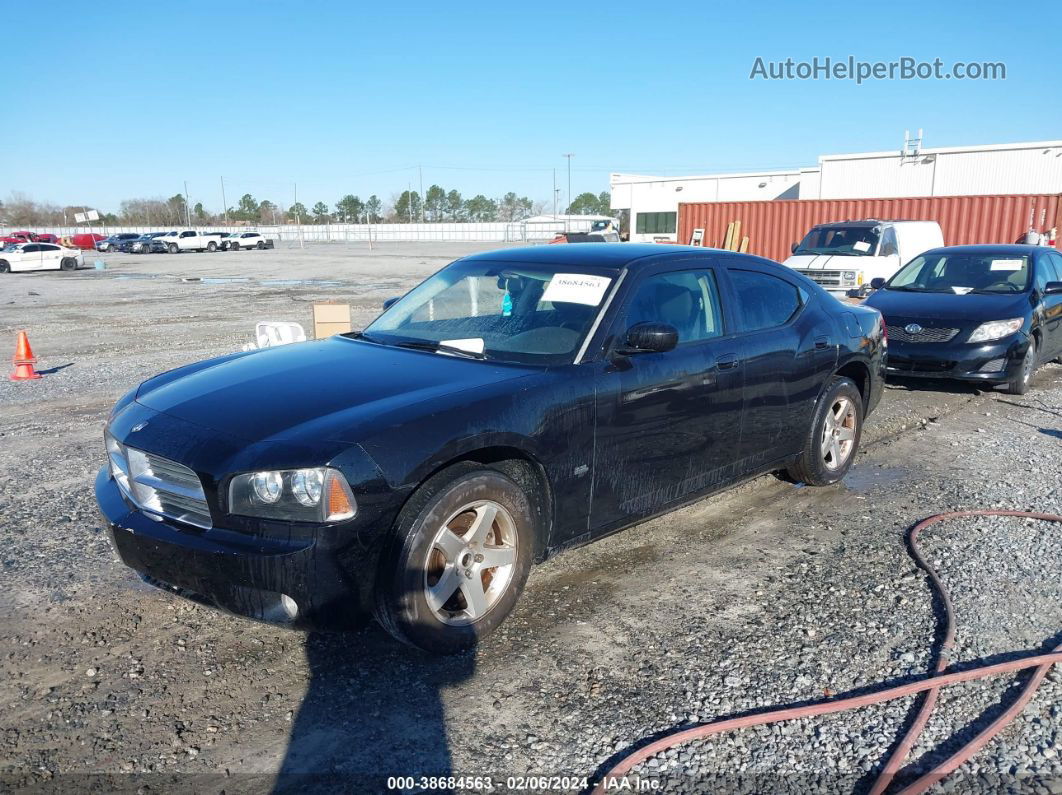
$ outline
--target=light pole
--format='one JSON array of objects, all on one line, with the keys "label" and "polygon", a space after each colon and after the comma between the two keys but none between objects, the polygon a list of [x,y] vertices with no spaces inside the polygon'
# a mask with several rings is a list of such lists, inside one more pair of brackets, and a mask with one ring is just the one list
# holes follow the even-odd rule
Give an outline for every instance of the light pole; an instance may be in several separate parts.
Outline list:
[{"label": "light pole", "polygon": [[563,155],[567,160],[568,182],[568,206],[565,215],[565,232],[569,231],[569,217],[572,200],[571,193],[571,159],[574,155],[574,153],[567,153]]}]

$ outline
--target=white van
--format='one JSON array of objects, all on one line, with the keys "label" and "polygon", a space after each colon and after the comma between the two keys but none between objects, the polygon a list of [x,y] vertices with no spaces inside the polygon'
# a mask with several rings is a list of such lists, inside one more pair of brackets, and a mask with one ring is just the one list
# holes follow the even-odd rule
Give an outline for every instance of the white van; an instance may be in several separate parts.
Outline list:
[{"label": "white van", "polygon": [[913,258],[927,250],[944,245],[941,229],[936,221],[885,221],[870,219],[859,221],[831,222],[814,226],[800,243],[792,245],[792,254],[783,264],[800,272],[833,293],[844,295],[851,293],[865,295],[873,278],[888,278]]}]

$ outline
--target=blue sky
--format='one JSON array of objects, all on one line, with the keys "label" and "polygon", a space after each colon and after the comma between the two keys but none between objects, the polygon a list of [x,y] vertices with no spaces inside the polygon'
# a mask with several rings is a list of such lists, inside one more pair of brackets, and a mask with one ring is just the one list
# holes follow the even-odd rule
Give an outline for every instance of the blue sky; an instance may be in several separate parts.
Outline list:
[{"label": "blue sky", "polygon": [[[924,128],[928,147],[1062,138],[1062,59],[1059,55],[1062,3],[1034,1],[1012,6],[986,2],[857,4],[853,3],[540,3],[385,3],[195,2],[180,3],[52,3],[33,12],[49,19],[47,33],[5,37],[8,84],[0,136],[5,154],[0,199],[17,190],[43,202],[85,203],[114,211],[123,198],[173,195],[187,180],[192,201],[220,211],[222,174],[230,206],[245,192],[288,206],[297,181],[300,201],[333,203],[345,193],[388,197],[422,180],[494,197],[510,189],[542,201],[551,199],[553,167],[566,189],[565,152],[572,152],[572,193],[607,190],[609,171],[689,173],[814,165],[818,154],[898,149],[905,129]],[[851,56],[861,60],[1005,61],[1005,81],[750,81],[753,61]],[[23,97],[42,103],[38,114]]]}]

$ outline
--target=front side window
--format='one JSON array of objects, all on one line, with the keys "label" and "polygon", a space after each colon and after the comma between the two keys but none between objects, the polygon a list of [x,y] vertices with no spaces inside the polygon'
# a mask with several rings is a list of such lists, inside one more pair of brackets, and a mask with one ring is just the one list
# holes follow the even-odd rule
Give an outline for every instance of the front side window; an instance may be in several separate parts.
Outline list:
[{"label": "front side window", "polygon": [[949,292],[958,294],[977,293],[1017,293],[1025,291],[1029,287],[1030,271],[1029,259],[1026,255],[991,253],[958,253],[943,252],[920,255],[898,271],[885,285],[886,289],[914,292]]},{"label": "front side window", "polygon": [[803,302],[800,290],[789,282],[766,273],[744,270],[730,269],[730,277],[736,294],[737,304],[736,310],[744,331],[754,331],[784,325],[800,310]]},{"label": "front side window", "polygon": [[1062,281],[1062,255],[1055,252],[1050,252],[1042,257],[1041,262],[1040,271],[1045,272],[1046,282],[1058,281]]},{"label": "front side window", "polygon": [[401,347],[425,348],[445,353],[454,349],[496,360],[536,364],[570,363],[591,327],[614,280],[614,272],[589,272],[577,266],[563,266],[481,261],[456,262],[434,275],[403,297],[366,328],[362,336],[366,341]]},{"label": "front side window", "polygon": [[668,234],[675,233],[677,228],[677,212],[653,212],[649,213],[636,213],[636,234]]},{"label": "front side window", "polygon": [[661,274],[646,278],[639,288],[628,306],[623,331],[636,324],[646,322],[667,324],[677,328],[679,345],[723,336],[724,324],[714,272],[708,270],[698,271],[685,271]]}]

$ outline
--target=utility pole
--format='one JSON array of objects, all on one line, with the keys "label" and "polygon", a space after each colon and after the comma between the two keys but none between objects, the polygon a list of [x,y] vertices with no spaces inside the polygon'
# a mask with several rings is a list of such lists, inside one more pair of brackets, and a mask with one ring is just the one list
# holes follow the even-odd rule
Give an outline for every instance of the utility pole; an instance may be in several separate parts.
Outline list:
[{"label": "utility pole", "polygon": [[565,232],[569,231],[569,218],[571,210],[572,199],[571,192],[571,159],[574,155],[574,153],[567,153],[563,156],[567,159],[568,181],[568,197],[567,195],[568,205],[565,221]]},{"label": "utility pole", "polygon": [[557,209],[557,199],[556,176],[556,171],[555,167],[552,171],[553,179],[553,217],[554,222],[556,221]]},{"label": "utility pole", "polygon": [[301,216],[298,209],[297,186],[297,182],[293,183],[294,195],[294,202],[296,213],[296,217],[298,236],[299,236],[300,248],[304,248],[304,242],[301,225]]},{"label": "utility pole", "polygon": [[186,218],[188,227],[191,227],[190,212],[190,207],[187,184],[187,180],[184,183],[184,191],[186,203]]},{"label": "utility pole", "polygon": [[425,220],[424,211],[424,196],[423,181],[422,166],[418,166],[420,198],[420,220],[423,224]]},{"label": "utility pole", "polygon": [[225,225],[228,226],[229,220],[227,209],[227,201],[225,195],[225,190],[224,179],[221,175],[221,189],[223,201],[223,209],[224,213]]},{"label": "utility pole", "polygon": [[412,195],[411,184],[407,182],[407,201],[409,221],[412,225],[413,222],[412,203]]}]

